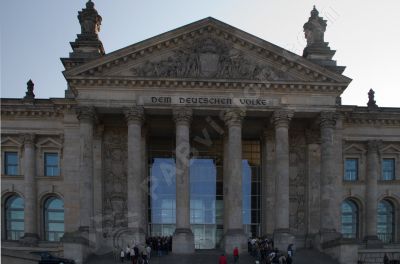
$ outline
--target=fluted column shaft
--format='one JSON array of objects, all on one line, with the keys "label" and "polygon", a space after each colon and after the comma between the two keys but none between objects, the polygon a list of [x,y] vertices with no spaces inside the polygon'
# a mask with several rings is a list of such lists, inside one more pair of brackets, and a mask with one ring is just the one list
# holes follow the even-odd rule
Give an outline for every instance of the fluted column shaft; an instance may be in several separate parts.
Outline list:
[{"label": "fluted column shaft", "polygon": [[143,201],[142,174],[142,127],[144,115],[143,107],[136,106],[124,110],[128,128],[127,157],[128,160],[127,165],[127,199],[128,221],[128,227],[131,228],[135,235],[135,242],[143,243],[144,238],[144,228],[142,219],[142,215],[145,214]]},{"label": "fluted column shaft", "polygon": [[172,251],[175,253],[183,253],[185,254],[194,252],[194,237],[190,227],[190,177],[189,173],[190,157],[190,143],[189,139],[190,131],[190,125],[192,118],[192,110],[188,108],[176,108],[172,111],[176,126],[176,229],[173,238],[172,247],[173,245]]},{"label": "fluted column shaft", "polygon": [[232,110],[233,111],[227,111],[224,116],[228,131],[227,154],[228,154],[227,161],[227,178],[224,178],[224,202],[227,209],[227,216],[226,227],[227,231],[232,230],[243,230],[242,201],[243,192],[242,187],[242,121],[244,113]]},{"label": "fluted column shaft", "polygon": [[81,195],[80,204],[80,229],[83,231],[88,231],[91,226],[92,228],[92,222],[94,214],[93,207],[94,209],[93,202],[93,133],[94,123],[96,118],[95,109],[91,107],[82,107],[78,109],[77,116],[79,120],[80,138],[80,171],[79,169],[80,177],[80,197]]},{"label": "fluted column shaft", "polygon": [[320,227],[322,232],[329,232],[336,231],[335,225],[336,217],[335,213],[336,203],[337,189],[335,177],[340,176],[335,174],[335,154],[334,141],[335,135],[334,131],[337,117],[335,112],[322,112],[320,117],[321,139],[321,168],[320,203]]},{"label": "fluted column shaft", "polygon": [[293,115],[292,111],[282,110],[274,112],[273,119],[275,127],[275,153],[276,157],[275,162],[275,179],[276,193],[275,201],[277,206],[275,208],[275,230],[289,230],[289,138],[288,133],[289,127],[289,123]]},{"label": "fluted column shaft", "polygon": [[379,158],[378,154],[380,141],[372,140],[368,142],[367,165],[366,191],[366,219],[368,219],[366,222],[366,239],[377,239],[377,199],[378,187],[377,183],[379,175]]},{"label": "fluted column shaft", "polygon": [[25,221],[25,237],[38,237],[37,224],[37,192],[35,162],[36,159],[34,142],[35,142],[35,134],[23,134],[24,152],[24,186],[25,191],[24,193],[25,197],[24,201],[25,207],[25,219],[30,219],[27,221]]},{"label": "fluted column shaft", "polygon": [[190,229],[190,180],[189,175],[190,153],[190,144],[189,139],[190,129],[190,125],[192,118],[192,113],[191,109],[178,108],[174,110],[174,118],[176,125],[176,198],[176,229]]}]

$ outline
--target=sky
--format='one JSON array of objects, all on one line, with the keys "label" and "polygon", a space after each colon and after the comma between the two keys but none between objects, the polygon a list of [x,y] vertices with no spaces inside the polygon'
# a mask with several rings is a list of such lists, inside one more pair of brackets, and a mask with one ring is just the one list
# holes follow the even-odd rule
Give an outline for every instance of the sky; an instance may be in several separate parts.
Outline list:
[{"label": "sky", "polygon": [[[369,0],[205,0],[198,1],[184,0],[94,0],[95,7],[103,19],[99,36],[107,53],[117,50],[159,34],[210,16],[300,55],[306,44],[303,31],[303,25],[309,17],[314,4],[328,23],[325,39],[336,53],[334,57],[338,64],[347,67],[343,74],[354,79],[342,95],[342,104],[367,106],[369,88],[374,89],[377,106],[400,107],[400,85],[399,81],[400,69],[400,0],[373,1]],[[62,73],[63,67],[59,58],[68,56],[71,49],[69,42],[74,41],[81,28],[76,15],[85,6],[86,0],[0,0],[0,20],[1,32],[0,51],[0,81],[2,98],[22,98],[25,94],[27,80],[32,79],[35,85],[36,98],[63,97],[67,85]]]}]

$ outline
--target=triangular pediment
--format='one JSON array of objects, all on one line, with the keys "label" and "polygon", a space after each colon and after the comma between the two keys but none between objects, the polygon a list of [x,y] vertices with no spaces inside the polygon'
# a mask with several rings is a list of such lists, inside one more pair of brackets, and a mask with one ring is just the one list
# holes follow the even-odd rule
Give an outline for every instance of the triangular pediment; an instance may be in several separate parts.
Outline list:
[{"label": "triangular pediment", "polygon": [[344,76],[330,71],[309,61],[302,57],[213,18],[207,18],[182,27],[116,51],[72,69],[63,72],[67,80],[84,78],[133,79],[175,79],[238,80],[264,82],[303,82],[347,84],[352,80]]}]

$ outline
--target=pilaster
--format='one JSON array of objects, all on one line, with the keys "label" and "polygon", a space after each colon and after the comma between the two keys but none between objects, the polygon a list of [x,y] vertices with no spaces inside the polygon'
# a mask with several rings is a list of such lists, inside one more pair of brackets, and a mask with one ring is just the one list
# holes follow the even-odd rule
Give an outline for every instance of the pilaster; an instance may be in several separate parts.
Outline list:
[{"label": "pilaster", "polygon": [[35,149],[35,134],[31,133],[26,133],[21,135],[22,143],[23,141],[24,151],[24,193],[25,197],[24,202],[25,207],[24,211],[25,215],[25,219],[29,219],[29,221],[25,221],[24,236],[20,239],[20,243],[27,246],[36,246],[39,238],[38,234],[37,211],[37,194],[36,173],[36,169],[35,164],[36,160]]}]

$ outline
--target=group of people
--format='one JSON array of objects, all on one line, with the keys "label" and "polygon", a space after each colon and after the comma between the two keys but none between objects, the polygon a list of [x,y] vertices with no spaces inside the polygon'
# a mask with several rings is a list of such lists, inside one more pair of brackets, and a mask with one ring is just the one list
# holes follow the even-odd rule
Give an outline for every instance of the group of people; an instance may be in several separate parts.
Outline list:
[{"label": "group of people", "polygon": [[130,262],[133,264],[148,264],[151,256],[151,246],[147,245],[143,247],[140,246],[135,244],[131,246],[128,244],[126,248],[124,249],[121,248],[119,251],[119,256],[120,262],[124,262],[125,261]]},{"label": "group of people", "polygon": [[282,251],[275,247],[273,240],[268,239],[256,238],[251,238],[248,242],[248,250],[251,255],[260,263],[267,264],[293,264],[293,258],[295,247],[294,249],[294,244],[289,244],[286,251]]},{"label": "group of people", "polygon": [[151,257],[152,252],[154,252],[159,256],[168,255],[169,252],[172,251],[172,236],[157,236],[155,237],[148,237],[146,240],[146,245],[142,246],[134,244],[130,247],[129,243],[125,249],[120,248],[120,250],[116,249],[114,253],[115,259],[119,259],[120,263],[125,261],[130,262],[133,264],[148,264]]},{"label": "group of people", "polygon": [[158,256],[168,255],[172,250],[172,236],[156,236],[152,237],[148,237],[146,240],[146,244],[150,246],[154,253],[155,252],[156,252]]}]

